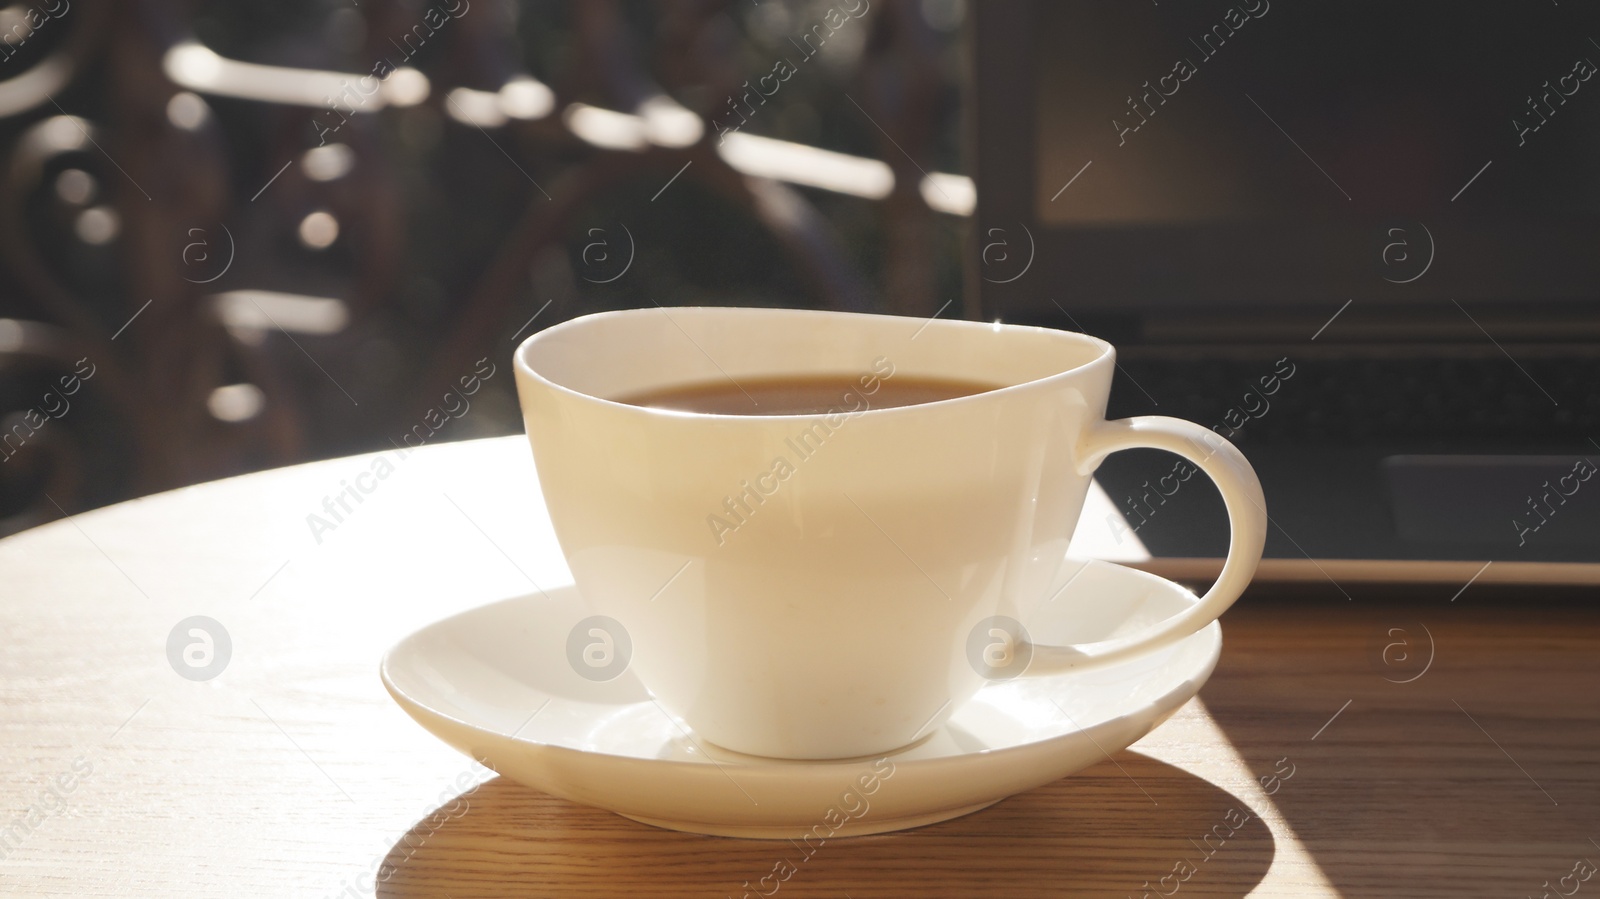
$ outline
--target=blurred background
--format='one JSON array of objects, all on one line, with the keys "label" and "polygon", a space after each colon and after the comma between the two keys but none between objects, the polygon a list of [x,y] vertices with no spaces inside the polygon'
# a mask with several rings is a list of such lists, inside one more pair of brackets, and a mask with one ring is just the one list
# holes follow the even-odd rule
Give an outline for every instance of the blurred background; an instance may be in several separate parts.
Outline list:
[{"label": "blurred background", "polygon": [[[509,354],[530,333],[588,312],[655,304],[789,306],[992,320],[1089,331],[1119,347],[1110,417],[1157,413],[1199,422],[1241,447],[1262,478],[1275,513],[1268,558],[1595,563],[1600,542],[1600,503],[1540,503],[1541,492],[1600,450],[1600,103],[1586,83],[1600,67],[1600,2],[1387,4],[1374,0],[1203,0],[1179,5],[1067,0],[693,0],[25,0],[0,10],[0,535],[131,496],[293,462],[520,431]],[[1152,493],[1174,464],[1164,453],[1117,453],[1096,474],[1123,517],[1105,528],[1203,577],[1226,549],[1225,515],[1214,489],[1198,481],[1170,506]]]},{"label": "blurred background", "polygon": [[268,467],[359,452],[519,431],[510,350],[529,333],[583,313],[643,305],[773,305],[954,316],[964,311],[960,255],[974,196],[961,145],[964,0],[684,0],[200,0],[32,0],[0,9],[0,535],[131,496]]}]

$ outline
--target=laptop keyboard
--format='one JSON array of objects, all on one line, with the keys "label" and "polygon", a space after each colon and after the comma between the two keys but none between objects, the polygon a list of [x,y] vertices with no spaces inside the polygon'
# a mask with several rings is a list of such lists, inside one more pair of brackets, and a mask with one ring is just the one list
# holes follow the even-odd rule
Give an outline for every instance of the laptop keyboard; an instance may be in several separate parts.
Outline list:
[{"label": "laptop keyboard", "polygon": [[1467,357],[1440,355],[1403,356],[1270,354],[1202,358],[1189,351],[1161,356],[1126,353],[1119,361],[1108,415],[1114,417],[1153,413],[1185,418],[1210,427],[1244,446],[1347,443],[1398,443],[1449,450],[1543,447],[1571,452],[1600,451],[1600,350],[1568,355],[1511,351],[1516,362],[1504,355]]}]

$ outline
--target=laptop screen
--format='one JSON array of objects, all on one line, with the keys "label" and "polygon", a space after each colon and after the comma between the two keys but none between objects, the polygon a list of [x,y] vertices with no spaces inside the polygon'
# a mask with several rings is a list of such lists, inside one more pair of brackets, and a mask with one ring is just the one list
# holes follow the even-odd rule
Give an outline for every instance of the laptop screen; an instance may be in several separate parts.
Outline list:
[{"label": "laptop screen", "polygon": [[[1575,464],[1592,465],[1600,436],[1600,35],[1600,3],[1593,0],[1296,0],[1010,0],[973,4],[976,181],[974,316],[1091,331],[1120,349],[1109,415],[1161,414],[1197,421],[1236,442],[1259,473],[1274,514],[1267,555],[1283,560],[1594,562],[1599,506],[1543,497]],[[1186,487],[1181,501],[1153,492],[1174,465],[1170,456],[1132,452],[1109,457],[1095,476],[1156,558],[1215,558],[1225,550],[1227,529],[1215,496]],[[1269,398],[1249,393],[1277,366],[1297,373]]]},{"label": "laptop screen", "polygon": [[[980,90],[980,119],[1027,118],[1026,148],[1006,150],[983,121],[978,133],[980,156],[993,165],[1019,164],[986,211],[1014,215],[1040,244],[1041,268],[1053,285],[1072,292],[1076,309],[1158,309],[1179,306],[1327,304],[1355,296],[1396,303],[1570,303],[1595,298],[1600,274],[1600,8],[1595,3],[1463,2],[1284,2],[1280,0],[1091,3],[1054,1],[1028,3],[1027,21],[988,12],[1030,47],[1017,91]],[[979,68],[1004,26],[986,36],[979,6]],[[986,295],[1010,306],[1007,288],[985,286]]]}]

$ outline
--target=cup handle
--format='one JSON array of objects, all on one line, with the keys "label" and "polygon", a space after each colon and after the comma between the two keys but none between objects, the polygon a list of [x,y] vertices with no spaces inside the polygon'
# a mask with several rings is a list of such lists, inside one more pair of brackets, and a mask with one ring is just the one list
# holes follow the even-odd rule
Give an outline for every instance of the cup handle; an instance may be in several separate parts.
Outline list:
[{"label": "cup handle", "polygon": [[1241,452],[1232,443],[1196,423],[1164,416],[1140,416],[1100,423],[1087,433],[1080,448],[1079,473],[1089,475],[1112,452],[1133,448],[1153,448],[1173,452],[1194,464],[1215,482],[1226,505],[1231,530],[1230,547],[1222,569],[1213,586],[1189,609],[1131,636],[1075,646],[1032,644],[1026,675],[1045,675],[1100,666],[1170,645],[1200,630],[1227,610],[1248,585],[1261,559],[1268,521],[1259,480]]}]

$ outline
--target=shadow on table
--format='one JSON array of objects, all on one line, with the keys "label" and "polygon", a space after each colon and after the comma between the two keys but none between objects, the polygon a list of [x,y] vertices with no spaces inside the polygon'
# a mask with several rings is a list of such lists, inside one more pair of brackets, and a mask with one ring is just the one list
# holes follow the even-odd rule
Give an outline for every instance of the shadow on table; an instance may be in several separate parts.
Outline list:
[{"label": "shadow on table", "polygon": [[656,829],[601,810],[580,806],[498,778],[445,805],[454,816],[429,815],[390,849],[376,894],[381,897],[596,896],[759,896],[760,878],[785,861],[799,869],[786,881],[767,881],[767,894],[785,897],[914,895],[921,897],[1104,895],[1137,897],[1201,888],[1207,896],[1245,896],[1264,878],[1276,851],[1268,828],[1242,800],[1195,775],[1137,753],[1121,752],[1108,762],[963,818],[900,833],[828,841],[808,859],[790,842],[707,837]]}]

